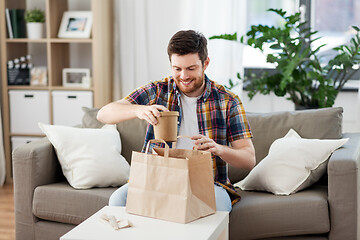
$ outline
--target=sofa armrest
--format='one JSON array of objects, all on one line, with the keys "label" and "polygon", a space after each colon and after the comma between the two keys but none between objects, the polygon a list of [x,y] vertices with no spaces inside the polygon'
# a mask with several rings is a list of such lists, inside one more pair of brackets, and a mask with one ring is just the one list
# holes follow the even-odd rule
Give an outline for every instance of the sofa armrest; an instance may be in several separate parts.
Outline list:
[{"label": "sofa armrest", "polygon": [[360,239],[359,229],[360,225],[360,178],[359,174],[360,156],[360,133],[347,133],[342,136],[345,138],[349,138],[349,141],[341,148],[334,152],[329,161],[328,168],[328,197],[330,212],[331,232],[330,230],[329,239]]},{"label": "sofa armrest", "polygon": [[47,138],[44,138],[27,144],[14,150],[12,157],[13,163],[14,196],[16,233],[17,239],[34,239],[34,224],[37,220],[35,216],[32,213],[32,206],[34,190],[37,186],[44,185],[57,182],[61,180],[61,168],[53,147]]}]

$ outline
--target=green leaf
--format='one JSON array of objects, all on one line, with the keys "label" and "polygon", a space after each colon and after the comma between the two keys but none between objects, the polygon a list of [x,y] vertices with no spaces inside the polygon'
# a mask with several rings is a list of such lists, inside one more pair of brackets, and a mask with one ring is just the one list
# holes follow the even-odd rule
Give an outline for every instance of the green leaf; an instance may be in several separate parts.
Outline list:
[{"label": "green leaf", "polygon": [[272,49],[276,49],[274,50],[281,49],[282,48],[280,44],[276,43],[274,44],[273,44],[269,47]]},{"label": "green leaf", "polygon": [[244,36],[241,36],[240,41],[242,43],[244,43]]},{"label": "green leaf", "polygon": [[271,8],[266,11],[273,12],[274,12],[283,17],[286,15],[286,11],[285,11],[281,9],[275,9]]},{"label": "green leaf", "polygon": [[230,78],[228,81],[229,85],[224,85],[225,88],[229,90],[230,90],[235,87],[238,86],[240,82],[239,81],[238,79],[234,85],[234,83]]},{"label": "green leaf", "polygon": [[34,8],[35,9],[27,10],[25,13],[25,14],[24,18],[26,22],[41,22],[41,23],[45,22],[45,12],[40,9]]},{"label": "green leaf", "polygon": [[267,56],[267,62],[274,63],[278,60],[277,59],[274,55],[270,54],[268,55]]},{"label": "green leaf", "polygon": [[311,52],[311,55],[313,55],[317,53],[321,48],[327,45],[328,44],[323,44],[321,45]]},{"label": "green leaf", "polygon": [[352,26],[352,28],[356,30],[358,33],[360,30],[357,26],[356,26]]},{"label": "green leaf", "polygon": [[240,81],[242,79],[240,73],[237,73],[237,77]]},{"label": "green leaf", "polygon": [[216,39],[221,39],[233,41],[237,41],[237,32],[233,33],[235,34],[225,34],[217,35],[209,37],[209,40]]}]

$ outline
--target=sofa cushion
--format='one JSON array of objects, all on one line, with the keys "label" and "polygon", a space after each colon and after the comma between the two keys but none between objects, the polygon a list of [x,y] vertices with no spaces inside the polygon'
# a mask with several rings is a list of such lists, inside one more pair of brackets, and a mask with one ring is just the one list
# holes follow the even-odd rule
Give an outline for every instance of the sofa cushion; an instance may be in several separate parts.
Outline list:
[{"label": "sofa cushion", "polygon": [[[304,138],[317,139],[338,139],[342,137],[342,117],[343,109],[340,107],[335,107],[333,108],[327,108],[310,110],[292,111],[265,113],[247,113],[247,116],[253,135],[252,141],[255,148],[257,163],[261,161],[268,153],[270,146],[275,140],[284,136],[292,127],[298,134]],[[243,179],[249,172],[249,170],[240,170],[229,165],[229,177],[231,182],[234,183]]]},{"label": "sofa cushion", "polygon": [[117,188],[95,188],[84,190],[77,190],[73,188],[66,182],[56,183],[37,187],[34,192],[32,213],[37,217],[46,220],[70,224],[78,224],[85,220],[100,209],[108,204],[108,200],[110,196]]},{"label": "sofa cushion", "polygon": [[82,123],[83,127],[88,128],[100,128],[105,124],[97,120],[97,114],[99,110],[99,108],[94,108],[82,107],[82,109],[84,113],[82,120]]},{"label": "sofa cushion", "polygon": [[[132,120],[122,122],[117,124],[117,130],[119,131],[122,141],[121,140],[122,147],[122,151],[121,153],[130,164],[131,159],[132,151],[141,151],[144,143],[147,124],[147,122],[136,118]],[[96,118],[99,109],[95,108],[91,108],[83,107],[84,115],[82,121],[82,127],[89,128],[101,128],[104,124],[98,121]]]},{"label": "sofa cushion", "polygon": [[242,197],[241,201],[233,206],[233,210],[230,214],[230,226],[229,231],[230,239],[252,239],[299,235],[328,233],[330,229],[327,196],[327,188],[322,186],[315,186],[292,195],[286,196],[278,196],[265,192],[254,192],[237,190]]},{"label": "sofa cushion", "polygon": [[285,136],[274,141],[270,148],[269,153],[244,179],[234,185],[239,187],[243,190],[256,190],[272,192],[277,195],[289,195],[301,190],[311,185],[315,182],[319,180],[321,176],[325,173],[329,156],[337,149],[347,142],[349,138],[343,139],[333,139],[329,140],[309,139],[301,138],[292,128]]},{"label": "sofa cushion", "polygon": [[121,142],[120,137],[115,125],[106,125],[99,129],[92,129],[78,128],[66,126],[54,125],[50,125],[39,123],[41,130],[45,133],[55,149],[65,177],[73,188],[84,189],[96,187],[120,186],[128,181],[130,166],[123,156],[121,156]]}]

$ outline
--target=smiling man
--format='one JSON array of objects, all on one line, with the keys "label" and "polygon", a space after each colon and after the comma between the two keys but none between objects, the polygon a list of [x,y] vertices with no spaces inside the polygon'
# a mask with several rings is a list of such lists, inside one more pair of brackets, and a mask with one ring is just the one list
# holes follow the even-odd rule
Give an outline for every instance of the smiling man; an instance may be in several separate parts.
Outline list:
[{"label": "smiling man", "polygon": [[[168,53],[172,72],[172,76],[159,81],[152,82],[144,86],[140,87],[123,99],[109,104],[100,109],[98,116],[98,120],[105,123],[112,124],[136,118],[145,120],[149,123],[144,144],[144,148],[149,140],[154,138],[153,125],[157,125],[157,119],[161,111],[179,111],[179,135],[192,136],[192,142],[185,139],[178,139],[177,148],[192,148],[195,144],[199,150],[212,152],[216,207],[218,211],[231,211],[232,205],[239,201],[240,197],[228,179],[227,163],[239,168],[248,169],[254,168],[255,162],[255,151],[251,140],[252,134],[246,118],[245,111],[238,96],[227,90],[221,85],[211,80],[204,73],[210,62],[208,55],[206,38],[202,34],[191,30],[177,32],[170,40],[168,46]],[[125,206],[127,193],[127,183],[114,192],[110,198],[109,205]]]}]

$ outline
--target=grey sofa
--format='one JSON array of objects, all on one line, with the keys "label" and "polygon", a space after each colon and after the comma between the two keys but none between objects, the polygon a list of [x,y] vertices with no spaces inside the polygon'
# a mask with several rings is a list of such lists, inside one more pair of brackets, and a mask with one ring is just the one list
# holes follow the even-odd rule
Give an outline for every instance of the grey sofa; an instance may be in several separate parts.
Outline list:
[{"label": "grey sofa", "polygon": [[[253,142],[256,150],[257,162],[266,156],[270,145],[276,139],[282,137],[292,128],[305,138],[334,139],[344,137],[351,138],[342,148],[334,152],[328,163],[327,174],[311,187],[289,196],[276,196],[270,193],[245,191],[239,190],[242,200],[234,206],[230,216],[229,236],[231,240],[242,239],[337,239],[342,240],[360,239],[359,198],[359,189],[360,133],[348,133],[342,134],[342,108],[329,108],[329,109],[282,112],[264,114],[248,113],[248,118],[254,135]],[[15,201],[16,240],[44,239],[49,240],[58,238],[107,204],[109,197],[116,188],[95,188],[87,190],[77,190],[72,188],[63,176],[54,150],[47,138],[32,142],[14,151],[13,158]],[[142,146],[146,127],[145,122],[138,120],[122,122],[117,126],[121,136],[123,154],[129,162],[132,150],[140,150]],[[96,117],[97,109],[86,109],[82,127],[101,127],[101,123],[97,122]],[[245,177],[248,171],[241,170],[229,167],[229,176],[233,184]]]}]

